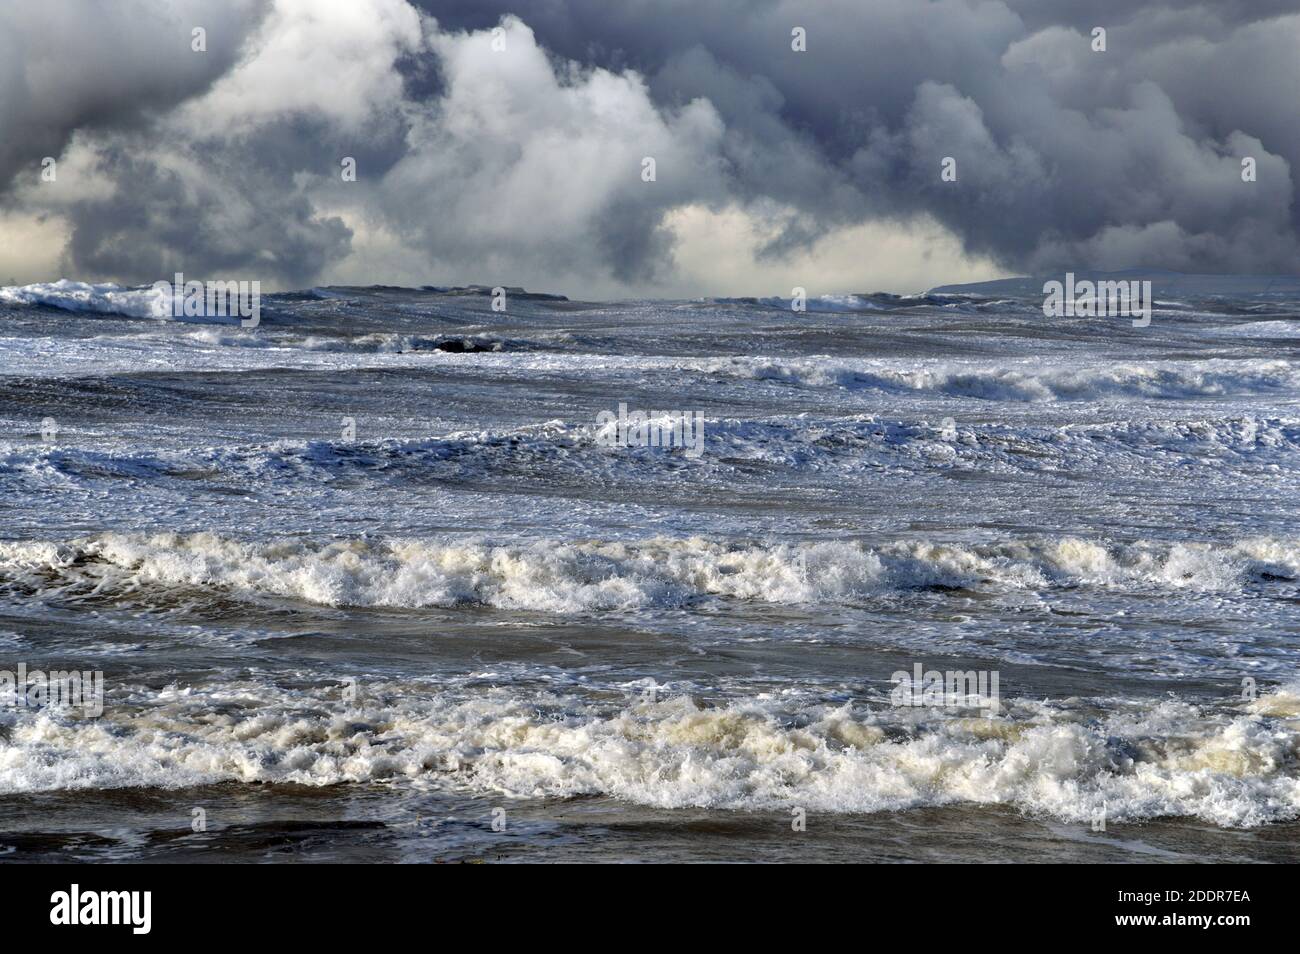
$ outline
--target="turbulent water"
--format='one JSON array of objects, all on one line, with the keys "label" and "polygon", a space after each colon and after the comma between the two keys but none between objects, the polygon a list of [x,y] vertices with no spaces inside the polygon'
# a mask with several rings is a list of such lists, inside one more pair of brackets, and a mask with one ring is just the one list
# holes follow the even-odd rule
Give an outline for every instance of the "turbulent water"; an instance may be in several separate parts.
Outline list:
[{"label": "turbulent water", "polygon": [[[512,292],[502,313],[478,290],[331,288],[264,297],[260,326],[153,318],[151,291],[68,283],[0,289],[0,668],[102,670],[104,713],[0,701],[0,858],[30,859],[597,860],[1295,860],[1300,837],[1300,303],[1281,298],[1158,301],[1149,328],[1112,318],[1044,318],[1040,300],[868,295],[812,300],[806,313],[763,299],[591,304]],[[597,415],[630,410],[703,414],[703,447],[611,445]],[[898,706],[892,674],[916,667],[997,675],[997,694]]]}]

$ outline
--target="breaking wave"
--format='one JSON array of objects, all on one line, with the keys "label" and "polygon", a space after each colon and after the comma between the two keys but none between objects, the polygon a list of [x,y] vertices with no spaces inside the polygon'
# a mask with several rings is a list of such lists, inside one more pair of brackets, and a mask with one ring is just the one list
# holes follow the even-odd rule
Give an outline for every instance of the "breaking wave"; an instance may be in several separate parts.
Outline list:
[{"label": "breaking wave", "polygon": [[94,284],[63,279],[56,282],[0,287],[0,302],[13,305],[43,305],[68,311],[118,315],[139,318],[157,318],[164,314],[171,304],[168,296],[152,288],[128,288],[110,283]]},{"label": "breaking wave", "polygon": [[684,606],[706,597],[774,603],[856,603],[912,590],[1044,589],[1083,586],[1222,592],[1293,583],[1300,578],[1300,543],[1261,537],[1228,545],[1150,542],[1116,544],[1072,538],[969,544],[900,541],[877,546],[825,541],[798,546],[659,537],[632,542],[540,540],[507,546],[475,541],[440,542],[420,539],[246,542],[211,534],[106,534],[69,542],[0,542],[0,588],[70,600],[90,596],[102,599],[169,588],[197,588],[244,600],[279,598],[326,606],[413,608],[477,605],[560,614]]},{"label": "breaking wave", "polygon": [[689,694],[647,699],[635,684],[612,688],[603,701],[565,693],[374,680],[352,701],[336,686],[287,688],[250,679],[214,687],[116,688],[99,719],[85,719],[56,710],[0,709],[0,793],[154,785],[165,789],[218,782],[329,785],[376,782],[525,797],[607,796],[658,808],[777,809],[864,813],[946,805],[1001,805],[1077,823],[1105,813],[1111,822],[1188,815],[1225,827],[1250,827],[1300,816],[1300,696],[1293,685],[1245,702],[1206,707],[1172,700],[1149,703],[1107,699],[1105,709],[1080,699],[1049,702],[1004,698],[991,719],[971,710],[894,708],[872,691],[862,703],[826,702],[791,689],[782,702],[752,694],[705,706]]},{"label": "breaking wave", "polygon": [[746,379],[773,381],[801,387],[830,387],[901,392],[930,392],[945,396],[1021,402],[1087,400],[1133,397],[1172,399],[1292,390],[1300,386],[1300,374],[1293,363],[1284,360],[1242,361],[1211,360],[1161,365],[1116,365],[1076,369],[1062,367],[1031,371],[1029,365],[1000,367],[949,365],[902,370],[871,362],[848,362],[831,358],[779,358],[735,357],[710,359],[690,366],[706,373]]}]

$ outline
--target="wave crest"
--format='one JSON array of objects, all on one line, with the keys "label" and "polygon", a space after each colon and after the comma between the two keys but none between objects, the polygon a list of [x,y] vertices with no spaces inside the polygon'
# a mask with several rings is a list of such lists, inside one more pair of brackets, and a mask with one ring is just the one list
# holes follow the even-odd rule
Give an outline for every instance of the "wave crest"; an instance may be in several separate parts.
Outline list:
[{"label": "wave crest", "polygon": [[531,797],[609,796],[659,808],[778,809],[863,813],[943,805],[1006,805],[1068,821],[1084,822],[1104,811],[1111,822],[1190,815],[1221,826],[1248,827],[1300,816],[1300,729],[1257,703],[1204,708],[1171,699],[1152,705],[1110,699],[1109,715],[1081,700],[1050,702],[1008,698],[995,718],[976,718],[963,710],[895,708],[874,697],[857,704],[828,703],[791,689],[784,702],[767,697],[736,697],[709,707],[684,694],[658,700],[639,697],[635,685],[605,687],[605,700],[520,689],[368,681],[357,701],[344,700],[338,687],[292,688],[245,680],[214,687],[123,688],[115,692],[100,719],[84,719],[50,710],[0,711],[8,742],[0,749],[0,793],[151,785],[166,788],[221,782],[327,785],[372,782],[430,785],[449,790]]},{"label": "wave crest", "polygon": [[559,614],[681,606],[708,597],[775,603],[856,603],[916,589],[1031,589],[1088,586],[1234,593],[1249,585],[1275,585],[1300,579],[1300,547],[1296,542],[1261,538],[1225,545],[1146,542],[1111,544],[1074,538],[977,544],[901,541],[873,547],[845,542],[764,545],[662,537],[633,542],[609,541],[568,542],[548,540],[506,546],[477,542],[441,542],[410,539],[253,543],[203,533],[146,535],[108,534],[72,542],[0,542],[0,584],[38,593],[56,588],[62,598],[137,593],[142,588],[190,587],[218,591],[237,599],[284,598],[324,606],[415,608],[479,605]]}]

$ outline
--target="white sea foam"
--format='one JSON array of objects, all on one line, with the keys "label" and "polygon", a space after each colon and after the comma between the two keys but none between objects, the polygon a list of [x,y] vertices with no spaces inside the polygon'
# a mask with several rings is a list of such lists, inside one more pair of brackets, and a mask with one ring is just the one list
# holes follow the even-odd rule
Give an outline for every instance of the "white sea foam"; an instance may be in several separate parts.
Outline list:
[{"label": "white sea foam", "polygon": [[797,386],[935,393],[947,396],[1022,402],[1069,400],[1097,400],[1122,397],[1191,398],[1296,389],[1300,384],[1300,375],[1294,363],[1282,360],[1211,360],[1179,363],[1115,364],[1093,367],[1045,366],[1040,362],[998,366],[952,362],[915,363],[909,368],[876,361],[850,361],[824,356],[803,358],[729,357],[690,363],[686,366],[715,375],[782,382]]},{"label": "white sea foam", "polygon": [[144,535],[107,534],[72,542],[0,542],[0,583],[37,592],[55,588],[65,597],[93,593],[100,598],[158,588],[189,587],[213,590],[237,599],[275,597],[328,606],[421,608],[470,604],[554,613],[684,606],[704,596],[774,603],[855,603],[914,589],[1042,589],[1084,586],[1232,593],[1250,585],[1292,584],[1300,575],[1300,544],[1265,537],[1224,545],[1146,542],[1114,544],[1072,538],[975,544],[902,541],[874,547],[834,541],[803,546],[748,544],[662,537],[632,542],[546,540],[505,546],[473,541],[379,540],[244,542],[209,533]]},{"label": "white sea foam", "polygon": [[[819,313],[851,313],[866,310],[880,310],[878,305],[857,295],[828,295],[806,298],[803,303],[806,312]],[[759,299],[760,304],[789,311],[794,315],[799,315],[792,308],[792,299],[776,297],[767,297]]]},{"label": "white sea foam", "polygon": [[1172,700],[1154,703],[1107,699],[1104,710],[1077,700],[1056,703],[1011,700],[995,719],[978,718],[961,710],[893,709],[877,700],[854,704],[801,701],[793,686],[783,704],[761,696],[738,696],[712,707],[685,696],[619,703],[510,687],[474,690],[423,683],[371,682],[357,702],[344,701],[338,688],[294,689],[247,680],[214,687],[119,688],[98,721],[64,713],[0,708],[6,736],[0,747],[0,793],[149,785],[168,788],[216,782],[326,784],[384,782],[531,797],[609,796],[660,808],[770,809],[797,806],[813,811],[862,813],[951,804],[1005,805],[1078,823],[1105,814],[1110,822],[1190,815],[1221,826],[1253,826],[1300,816],[1300,724],[1286,694],[1210,708]]},{"label": "white sea foam", "polygon": [[45,305],[70,311],[112,314],[140,318],[157,318],[168,314],[171,303],[168,296],[155,288],[132,289],[110,283],[94,284],[63,279],[55,282],[0,287],[0,302],[10,304]]},{"label": "white sea foam", "polygon": [[1216,328],[1208,332],[1217,335],[1245,338],[1278,338],[1293,339],[1300,338],[1300,321],[1289,319],[1260,320],[1242,323]]}]

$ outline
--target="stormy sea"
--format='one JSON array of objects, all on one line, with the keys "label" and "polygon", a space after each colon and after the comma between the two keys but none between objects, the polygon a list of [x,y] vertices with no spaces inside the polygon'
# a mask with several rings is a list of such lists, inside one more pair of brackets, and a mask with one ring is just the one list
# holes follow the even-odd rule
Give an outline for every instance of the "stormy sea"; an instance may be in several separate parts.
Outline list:
[{"label": "stormy sea", "polygon": [[[1151,318],[1045,317],[1041,287],[1012,285],[808,298],[805,311],[782,298],[587,303],[518,289],[327,287],[263,296],[257,326],[203,316],[157,318],[151,289],[67,282],[0,288],[0,670],[0,861],[1288,861],[1300,837],[1300,291],[1157,282]],[[58,705],[26,692],[22,671],[102,673],[102,707]]]}]

